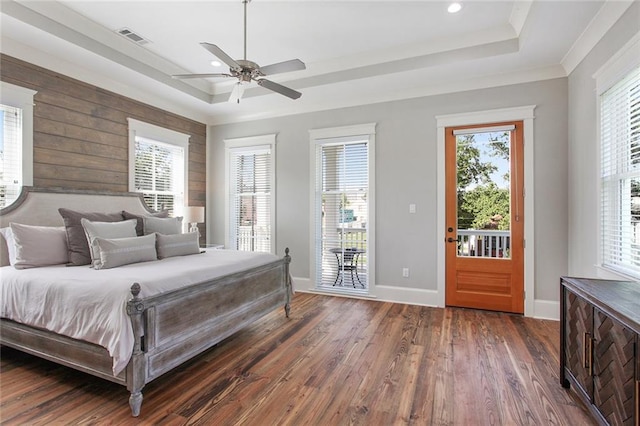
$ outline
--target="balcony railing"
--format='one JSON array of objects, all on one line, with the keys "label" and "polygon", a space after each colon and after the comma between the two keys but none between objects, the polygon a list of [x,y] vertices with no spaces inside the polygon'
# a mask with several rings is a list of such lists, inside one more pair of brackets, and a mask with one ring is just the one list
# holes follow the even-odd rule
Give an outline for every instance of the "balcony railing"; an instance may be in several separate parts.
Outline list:
[{"label": "balcony railing", "polygon": [[366,250],[366,232],[366,228],[338,228],[337,233],[342,244],[342,247],[349,248],[355,248],[363,250]]},{"label": "balcony railing", "polygon": [[271,244],[269,227],[264,226],[264,227],[239,226],[237,229],[236,242],[237,247],[234,247],[238,250],[247,251],[271,252]]},{"label": "balcony railing", "polygon": [[458,257],[502,258],[510,258],[510,231],[487,230],[457,229],[458,241]]}]

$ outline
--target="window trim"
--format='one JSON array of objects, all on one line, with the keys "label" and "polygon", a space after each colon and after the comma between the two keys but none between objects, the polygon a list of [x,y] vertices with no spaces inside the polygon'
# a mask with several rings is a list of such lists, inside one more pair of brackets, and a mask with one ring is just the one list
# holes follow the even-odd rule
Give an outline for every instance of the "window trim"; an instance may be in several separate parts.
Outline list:
[{"label": "window trim", "polygon": [[128,186],[130,192],[138,192],[135,188],[135,140],[137,136],[180,147],[184,149],[184,185],[183,192],[184,201],[182,206],[174,206],[174,216],[181,216],[184,206],[188,205],[189,196],[188,192],[189,184],[188,176],[189,152],[189,140],[191,136],[189,135],[131,118],[127,118],[129,130],[128,132],[129,136],[129,182]]},{"label": "window trim", "polygon": [[[328,139],[346,139],[361,136],[368,136],[368,194],[367,255],[368,270],[367,291],[369,296],[377,297],[378,290],[376,286],[375,272],[376,268],[376,251],[375,230],[376,226],[375,211],[375,196],[376,192],[375,183],[376,170],[375,145],[376,128],[377,122],[362,124],[309,130],[310,142],[309,168],[310,176],[310,211],[312,215],[315,209],[316,175],[316,146]],[[316,246],[315,242],[316,234],[315,221],[310,219],[309,261],[310,265],[310,291],[329,291],[324,289],[315,282],[316,272]]]},{"label": "window trim", "polygon": [[597,189],[599,195],[597,213],[597,263],[595,266],[604,273],[613,274],[623,279],[630,279],[637,280],[638,276],[634,275],[629,271],[612,267],[604,264],[603,248],[602,209],[602,199],[603,195],[602,190],[602,127],[601,104],[601,96],[624,78],[634,69],[640,65],[640,32],[633,37],[595,72],[592,77],[595,81],[596,89],[595,93],[596,117],[597,128],[596,133],[596,147],[598,155],[598,160],[596,165],[597,181],[598,188]]},{"label": "window trim", "polygon": [[275,254],[277,249],[276,208],[277,201],[276,158],[276,147],[277,143],[276,134],[267,134],[238,138],[224,139],[225,149],[225,236],[224,234],[225,247],[231,247],[230,242],[230,205],[229,200],[231,192],[230,188],[231,176],[231,154],[234,149],[245,149],[269,146],[270,150],[270,163],[271,170],[270,183],[271,187],[270,220],[271,233],[270,237],[271,243],[271,253]]},{"label": "window trim", "polygon": [[22,186],[33,186],[33,133],[34,97],[39,92],[26,88],[1,81],[0,84],[0,103],[22,109]]}]

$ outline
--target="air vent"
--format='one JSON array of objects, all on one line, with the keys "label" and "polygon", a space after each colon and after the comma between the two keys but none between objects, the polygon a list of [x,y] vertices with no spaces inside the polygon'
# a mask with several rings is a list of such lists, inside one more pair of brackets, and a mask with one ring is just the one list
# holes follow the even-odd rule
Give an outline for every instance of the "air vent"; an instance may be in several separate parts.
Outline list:
[{"label": "air vent", "polygon": [[117,33],[136,43],[137,44],[143,45],[149,43],[149,40],[148,40],[127,28],[124,28],[117,30]]}]

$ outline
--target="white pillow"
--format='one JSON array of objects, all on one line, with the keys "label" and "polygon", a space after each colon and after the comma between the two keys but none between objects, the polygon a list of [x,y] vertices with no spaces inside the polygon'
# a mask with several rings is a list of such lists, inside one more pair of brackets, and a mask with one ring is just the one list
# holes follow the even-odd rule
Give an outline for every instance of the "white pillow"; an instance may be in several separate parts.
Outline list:
[{"label": "white pillow", "polygon": [[153,233],[158,233],[166,235],[178,234],[182,233],[182,217],[164,218],[160,218],[148,216],[143,217],[144,227],[144,234],[147,235]]},{"label": "white pillow", "polygon": [[193,232],[191,233],[178,234],[170,235],[156,234],[156,243],[158,259],[168,258],[169,257],[196,254],[200,253],[199,240],[199,232]]},{"label": "white pillow", "polygon": [[9,257],[9,261],[12,266],[16,263],[16,254],[15,241],[10,227],[6,227],[4,228],[0,228],[0,233],[4,238],[6,243],[8,256]]},{"label": "white pillow", "polygon": [[103,222],[91,221],[85,218],[81,218],[80,222],[84,230],[90,250],[92,265],[96,268],[96,263],[100,263],[100,257],[94,244],[95,237],[99,237],[107,239],[133,237],[137,237],[136,228],[137,220],[133,219],[117,222]]},{"label": "white pillow", "polygon": [[68,251],[66,237],[66,231],[64,227],[51,227],[26,225],[15,223],[9,223],[15,244],[15,263],[12,265],[17,269],[23,269],[60,264],[68,263]]},{"label": "white pillow", "polygon": [[152,234],[144,236],[137,237],[110,239],[105,239],[97,236],[94,241],[100,260],[94,267],[96,269],[106,269],[133,263],[148,261],[157,260],[156,243],[156,234]]}]

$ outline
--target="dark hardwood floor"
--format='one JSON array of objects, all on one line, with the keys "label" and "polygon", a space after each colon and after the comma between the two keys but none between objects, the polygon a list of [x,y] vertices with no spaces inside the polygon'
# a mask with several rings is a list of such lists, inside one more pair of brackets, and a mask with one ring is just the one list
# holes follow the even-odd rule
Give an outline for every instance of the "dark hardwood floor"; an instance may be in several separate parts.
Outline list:
[{"label": "dark hardwood floor", "polygon": [[124,387],[4,347],[1,352],[0,391],[0,422],[7,425],[93,424],[234,425],[431,425],[595,425],[580,402],[558,383],[559,323],[506,314],[455,308],[441,309],[298,293],[293,300],[291,319],[286,319],[282,310],[274,312],[255,325],[235,335],[198,357],[146,386],[140,417],[132,419],[128,404],[128,393]]}]

